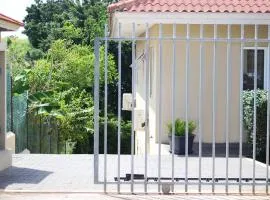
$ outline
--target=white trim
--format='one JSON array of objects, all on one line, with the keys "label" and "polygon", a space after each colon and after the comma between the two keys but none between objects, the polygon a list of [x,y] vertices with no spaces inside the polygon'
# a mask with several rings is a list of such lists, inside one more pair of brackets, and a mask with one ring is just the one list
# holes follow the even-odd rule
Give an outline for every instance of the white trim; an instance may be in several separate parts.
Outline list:
[{"label": "white trim", "polygon": [[21,26],[16,24],[7,22],[3,20],[0,20],[0,28],[6,29],[3,31],[14,31],[18,30]]},{"label": "white trim", "polygon": [[160,12],[156,13],[152,12],[116,12],[113,16],[123,23],[128,22],[128,23],[136,21],[136,23],[159,23],[170,24],[174,23],[193,24],[202,24],[200,23],[207,24],[270,24],[270,13],[193,13],[186,13],[184,12],[180,13],[176,13]]},{"label": "white trim", "polygon": [[[172,23],[181,24],[259,24],[261,25],[266,24],[270,24],[270,13],[197,13],[193,12],[189,13],[185,12],[178,12],[180,13],[175,12],[169,13],[171,12],[116,12],[111,15],[112,19],[111,30],[112,35],[115,35],[117,31],[115,30],[117,26],[115,25],[118,23],[127,24],[123,26],[123,32],[125,28],[129,31],[132,29],[128,27],[134,22],[137,24],[144,24],[148,23],[150,26],[154,24],[174,24]],[[137,32],[140,30],[136,28]]]},{"label": "white trim", "polygon": [[155,67],[154,62],[155,58],[154,51],[154,47],[152,46],[150,46],[149,51],[149,73],[150,71],[149,76],[149,96],[151,100],[153,98],[154,84],[154,69],[155,69],[154,65]]},{"label": "white trim", "polygon": [[6,51],[7,47],[6,43],[4,42],[0,42],[0,51]]},{"label": "white trim", "polygon": [[264,90],[268,90],[268,85],[269,77],[268,73],[269,69],[269,62],[268,51],[268,47],[245,47],[244,46],[243,51],[246,50],[256,50],[254,49],[260,50],[264,50]]}]

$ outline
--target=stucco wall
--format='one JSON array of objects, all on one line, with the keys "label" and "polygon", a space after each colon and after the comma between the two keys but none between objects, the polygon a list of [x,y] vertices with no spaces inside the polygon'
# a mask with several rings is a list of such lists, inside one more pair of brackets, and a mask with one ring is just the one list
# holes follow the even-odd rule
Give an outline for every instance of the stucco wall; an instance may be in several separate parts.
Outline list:
[{"label": "stucco wall", "polygon": [[[227,43],[218,41],[216,55],[216,80],[215,84],[216,92],[216,101],[215,118],[214,116],[216,142],[221,143],[225,142],[226,112],[226,91]],[[213,42],[204,42],[204,58],[203,85],[202,110],[203,114],[202,125],[202,130],[203,142],[209,143],[212,142],[212,134],[213,118],[212,114],[213,94],[212,90],[213,86],[213,78],[212,74],[213,64]],[[229,142],[239,142],[239,120],[240,60],[241,48],[239,42],[233,42],[231,48],[231,56],[230,92],[229,115]],[[173,54],[172,41],[162,41],[162,61],[163,73],[162,92],[162,120],[161,127],[162,143],[167,143],[168,141],[166,124],[171,121],[172,101],[172,68]],[[190,44],[189,75],[188,80],[188,119],[195,120],[198,125],[199,119],[198,113],[199,111],[199,66],[200,62],[199,57],[199,42],[193,41]],[[176,117],[185,118],[185,81],[186,49],[186,41],[176,41],[176,87],[175,91],[176,99],[176,105],[175,109]],[[158,126],[158,117],[160,100],[159,95],[159,59],[161,55],[159,55],[159,42],[154,40],[149,45],[154,48],[155,69],[153,74],[155,78],[153,87],[155,88],[152,99],[150,99],[150,135],[154,136],[153,140],[157,142]],[[142,71],[138,73],[137,106],[144,108],[144,92],[143,88],[144,84],[144,75]],[[213,38],[214,29],[213,25],[206,25],[204,28],[204,37],[209,38]],[[223,25],[218,25],[218,38],[227,38],[227,26]],[[240,38],[240,25],[233,25],[231,28],[231,38]],[[199,25],[190,25],[190,37],[199,37]],[[245,38],[254,38],[254,26],[245,26]],[[173,36],[172,25],[163,25],[163,36]],[[186,36],[186,25],[177,25],[176,32],[177,36]],[[259,38],[267,38],[267,26],[259,26],[259,30],[258,34]],[[150,36],[158,36],[159,31],[159,27],[156,25],[150,28]],[[145,46],[143,41],[137,43],[137,55],[142,52]],[[254,44],[246,42],[246,46],[252,47]],[[267,44],[260,43],[258,46],[266,46]],[[199,134],[197,130],[194,134]]]},{"label": "stucco wall", "polygon": [[[149,55],[149,61],[152,60],[153,64],[153,66],[151,72],[153,74],[152,79],[153,77],[152,83],[153,81],[151,96],[150,93],[150,78],[149,81],[149,130],[148,143],[151,145],[148,145],[148,152],[153,152],[153,148],[156,141],[156,136],[157,132],[156,125],[156,119],[157,121],[156,114],[157,114],[156,110],[157,100],[156,102],[157,96],[156,90],[157,74],[156,61],[156,57],[151,57],[154,55]],[[136,109],[146,110],[145,109],[145,103],[146,75],[145,77],[146,70],[146,61],[143,56],[142,58],[137,60],[136,89],[137,93],[136,94]],[[141,154],[143,154],[145,149],[145,132],[143,131],[136,131],[135,139],[136,143],[136,153]],[[145,52],[145,42],[143,42],[139,41],[136,46],[136,54],[138,58],[141,55]],[[155,46],[156,48],[157,42],[155,41],[150,41],[149,46],[152,52],[156,51]]]}]

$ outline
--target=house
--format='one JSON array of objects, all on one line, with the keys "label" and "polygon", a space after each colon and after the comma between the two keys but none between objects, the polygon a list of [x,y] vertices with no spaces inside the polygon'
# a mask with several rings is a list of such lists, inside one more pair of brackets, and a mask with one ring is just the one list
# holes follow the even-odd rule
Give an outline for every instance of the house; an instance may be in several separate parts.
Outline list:
[{"label": "house", "polygon": [[1,112],[0,119],[0,159],[1,160],[0,165],[0,171],[10,166],[11,164],[11,153],[10,151],[6,149],[6,129],[5,131],[6,123],[6,66],[7,62],[6,57],[6,51],[7,47],[5,42],[1,41],[1,33],[7,31],[15,31],[24,25],[20,22],[4,15],[0,13],[0,81],[1,87],[0,91],[1,95],[0,102],[0,108]]},{"label": "house", "polygon": [[[267,89],[269,77],[268,73],[269,65],[269,44],[267,40],[270,34],[269,30],[270,18],[270,2],[265,0],[166,0],[121,0],[108,6],[110,18],[110,38],[119,37],[119,24],[121,24],[121,37],[132,39],[133,22],[135,25],[135,37],[150,37],[148,49],[146,46],[146,40],[136,40],[137,77],[136,84],[136,109],[145,112],[146,92],[146,85],[149,86],[149,119],[148,152],[157,153],[158,134],[161,134],[161,142],[167,144],[168,140],[166,124],[172,120],[172,98],[175,97],[175,105],[174,110],[176,118],[185,119],[187,110],[188,119],[201,124],[200,129],[195,130],[197,135],[201,134],[203,143],[212,143],[214,138],[214,143],[225,143],[227,131],[229,143],[240,143],[240,103],[241,89],[254,89],[254,63],[257,59],[257,89]],[[138,130],[135,135],[136,147],[136,153],[144,153],[145,130]],[[148,85],[145,81],[147,66],[149,69]],[[172,42],[174,36],[181,39],[175,41],[175,51]],[[173,74],[175,74],[175,86],[173,87]],[[245,142],[246,136],[244,132],[242,141]],[[200,54],[201,40],[203,49]],[[257,44],[254,39],[260,40]],[[202,71],[200,74],[200,66],[202,66]],[[173,65],[176,65],[173,73]],[[195,137],[197,143],[199,137]],[[226,132],[226,125],[229,126]],[[172,39],[163,39],[167,37]],[[163,40],[159,40],[161,36]]]}]

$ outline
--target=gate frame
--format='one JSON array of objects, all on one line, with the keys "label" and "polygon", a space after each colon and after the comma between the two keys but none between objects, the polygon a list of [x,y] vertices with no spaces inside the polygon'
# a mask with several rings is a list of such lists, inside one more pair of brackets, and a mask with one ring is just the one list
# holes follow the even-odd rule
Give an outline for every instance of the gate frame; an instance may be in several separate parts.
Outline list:
[{"label": "gate frame", "polygon": [[[134,77],[136,73],[135,50],[136,41],[146,41],[146,47],[149,47],[149,40],[155,40],[159,41],[159,52],[162,53],[162,41],[167,40],[173,41],[173,72],[175,69],[175,41],[186,41],[186,59],[189,61],[189,43],[192,41],[200,42],[200,91],[199,98],[202,99],[202,80],[203,66],[202,62],[204,53],[203,42],[213,42],[214,55],[213,58],[213,89],[213,108],[212,115],[215,116],[215,88],[216,46],[217,42],[226,42],[227,46],[227,76],[226,105],[229,105],[229,98],[230,92],[228,88],[229,82],[229,76],[231,65],[230,59],[231,57],[231,44],[235,42],[240,43],[241,52],[240,83],[240,92],[243,92],[243,51],[245,48],[245,43],[254,42],[255,55],[254,64],[255,68],[254,77],[254,113],[253,132],[254,136],[253,141],[253,173],[252,184],[244,184],[242,178],[242,161],[243,125],[243,108],[242,97],[240,94],[240,128],[239,132],[240,136],[239,147],[239,193],[242,193],[242,185],[252,185],[252,192],[255,193],[255,185],[265,185],[267,195],[269,184],[269,151],[266,152],[266,174],[265,183],[256,183],[255,173],[256,163],[255,165],[256,155],[256,103],[257,81],[257,57],[258,43],[263,42],[268,44],[267,50],[268,61],[266,65],[269,67],[270,45],[270,25],[268,25],[268,39],[258,39],[258,24],[255,24],[255,37],[251,39],[244,38],[244,24],[237,24],[241,26],[241,38],[231,38],[231,24],[226,24],[228,28],[228,38],[217,38],[217,24],[214,24],[214,38],[204,38],[203,33],[205,23],[200,25],[200,38],[191,38],[190,33],[189,24],[186,24],[187,29],[187,33],[186,37],[176,37],[176,23],[173,24],[173,37],[163,37],[162,30],[162,24],[159,24],[159,37],[149,37],[149,26],[146,22],[146,37],[136,37],[135,32],[135,23],[132,24],[132,37],[121,37],[121,23],[118,24],[118,37],[113,37],[109,38],[108,33],[107,24],[105,27],[105,37],[99,37],[95,38],[95,87],[94,92],[95,112],[94,116],[95,120],[94,149],[94,182],[104,184],[104,192],[106,192],[106,184],[117,184],[117,190],[120,194],[120,143],[121,132],[120,128],[121,112],[121,74],[119,72],[118,87],[118,179],[116,183],[107,182],[106,170],[104,172],[104,182],[98,180],[99,174],[98,166],[99,162],[99,83],[100,69],[99,56],[100,41],[105,41],[105,77],[107,77],[107,61],[108,41],[118,41],[118,70],[121,72],[121,41],[132,41],[132,47],[132,105],[135,105],[135,96],[136,90]],[[201,169],[202,146],[201,133],[199,136],[199,173],[198,184],[198,192],[201,192],[201,185],[212,185],[212,193],[215,193],[215,185],[218,185],[215,180],[215,120],[213,116],[212,153],[213,164],[212,173],[212,183],[206,184],[202,184]],[[221,185],[225,185],[225,193],[228,193],[228,186],[236,184],[230,184],[228,174],[229,140],[228,136],[229,116],[228,106],[226,106],[226,183]],[[132,149],[131,156],[131,193],[134,193],[134,106],[132,106],[132,140],[131,145]],[[188,131],[188,127],[186,123],[185,133],[186,137],[185,161],[185,183],[180,183],[185,185],[185,192],[188,192],[188,152],[188,143],[187,139]],[[161,169],[161,136],[159,130],[158,145],[159,143],[158,162],[158,192],[161,193],[161,179],[160,175]],[[268,95],[267,116],[267,138],[266,149],[269,149],[269,135],[270,95]],[[145,193],[147,193],[147,162],[147,144],[145,144],[145,179],[143,183],[138,184],[145,184]],[[105,135],[107,139],[106,120],[107,122],[107,80],[105,80]],[[149,135],[149,97],[146,100],[146,131]],[[172,184],[172,192],[176,183],[174,176],[174,148],[172,148],[172,176],[170,184]],[[188,90],[188,83],[186,79],[186,118],[186,122],[188,121],[188,100],[187,96]],[[105,145],[106,139],[104,145],[104,169],[107,168],[107,145]],[[173,128],[172,139],[172,147],[175,145],[175,131]],[[200,104],[199,119],[200,117],[199,129],[201,129],[202,114]],[[188,75],[189,63],[190,62],[186,62],[186,78]],[[162,56],[160,56],[160,76],[162,69]],[[267,81],[268,88],[267,91],[270,92],[270,80]],[[172,83],[175,89],[175,76],[174,76]],[[267,67],[267,78],[270,70]],[[173,111],[172,118],[175,119],[175,114]],[[149,96],[149,87],[146,92]],[[174,97],[172,102],[175,107]],[[162,77],[159,84],[162,85]],[[146,73],[149,74],[149,68],[148,68]],[[162,90],[160,86],[161,95]]]}]

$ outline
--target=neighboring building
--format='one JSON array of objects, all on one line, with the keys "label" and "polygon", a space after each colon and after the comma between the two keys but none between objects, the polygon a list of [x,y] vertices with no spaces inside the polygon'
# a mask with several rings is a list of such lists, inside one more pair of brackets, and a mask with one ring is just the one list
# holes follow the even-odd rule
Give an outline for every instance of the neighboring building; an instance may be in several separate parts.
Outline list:
[{"label": "neighboring building", "polygon": [[8,150],[6,150],[6,144],[5,146],[6,136],[6,62],[7,64],[6,57],[6,51],[7,47],[5,42],[1,41],[1,32],[8,31],[15,31],[19,29],[19,28],[23,26],[23,23],[22,23],[4,15],[0,13],[0,86],[0,98],[0,108],[1,112],[0,119],[0,171],[10,166],[11,164],[11,152]]},{"label": "neighboring building", "polygon": [[[138,68],[136,84],[136,109],[145,110],[145,71],[146,63],[143,56],[144,52],[148,52],[150,74],[149,80],[150,100],[149,98],[150,108],[149,121],[150,133],[148,139],[149,152],[154,154],[157,152],[155,147],[158,141],[159,125],[159,113],[162,114],[161,131],[161,143],[168,143],[166,124],[172,120],[172,80],[173,50],[172,41],[166,40],[162,41],[162,56],[159,50],[159,24],[162,24],[162,37],[173,37],[173,24],[176,24],[176,36],[185,38],[187,34],[187,23],[190,28],[189,34],[190,38],[200,38],[200,24],[204,25],[203,37],[205,41],[203,45],[204,51],[203,68],[202,121],[202,142],[207,143],[212,143],[213,121],[213,91],[214,25],[217,25],[217,38],[226,39],[216,43],[215,92],[216,100],[214,120],[216,143],[225,143],[226,113],[226,94],[227,82],[226,78],[227,60],[227,52],[228,24],[231,28],[231,38],[239,38],[232,42],[230,50],[232,56],[228,59],[231,67],[230,71],[229,126],[229,143],[239,143],[240,115],[240,79],[241,53],[243,57],[243,89],[253,89],[254,56],[254,42],[246,42],[244,48],[241,47],[241,25],[244,25],[244,39],[255,39],[255,23],[258,27],[258,39],[269,39],[270,9],[270,1],[260,0],[225,0],[221,1],[195,0],[120,0],[119,2],[111,4],[108,8],[110,16],[110,31],[111,37],[118,37],[118,24],[121,23],[121,36],[132,38],[132,23],[136,23],[136,36],[145,37],[146,22],[149,26],[149,36],[158,38],[150,41],[150,51],[145,50],[145,41],[136,41],[136,55]],[[200,40],[194,40],[189,43],[189,61],[188,66],[189,70],[188,85],[188,119],[199,122],[199,103],[198,98],[199,94],[200,62]],[[176,65],[175,110],[176,116],[185,120],[185,98],[186,62],[187,54],[186,47],[187,41],[183,39],[176,42]],[[267,89],[269,62],[269,56],[268,41],[258,43],[257,59],[258,67],[258,89]],[[144,153],[145,131],[136,131],[136,153]],[[160,95],[159,78],[160,56],[162,61],[163,72],[162,76],[162,95]],[[159,112],[160,98],[162,102],[162,110]],[[211,38],[206,42],[207,38]]]}]

